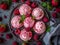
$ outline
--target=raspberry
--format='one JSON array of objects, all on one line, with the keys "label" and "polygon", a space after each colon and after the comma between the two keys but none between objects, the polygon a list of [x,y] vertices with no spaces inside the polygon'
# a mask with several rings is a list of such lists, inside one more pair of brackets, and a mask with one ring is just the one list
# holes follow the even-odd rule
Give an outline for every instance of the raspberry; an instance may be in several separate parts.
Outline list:
[{"label": "raspberry", "polygon": [[12,0],[12,2],[17,2],[19,0]]},{"label": "raspberry", "polygon": [[20,13],[18,9],[15,9],[14,11],[14,15],[19,15]]},{"label": "raspberry", "polygon": [[29,36],[30,37],[32,37],[32,33],[30,31]]},{"label": "raspberry", "polygon": [[26,1],[26,5],[27,3],[30,7],[31,3],[30,1]]},{"label": "raspberry", "polygon": [[57,7],[58,5],[58,1],[56,0],[52,0],[52,6]]},{"label": "raspberry", "polygon": [[46,24],[49,20],[47,17],[44,17],[43,20]]},{"label": "raspberry", "polygon": [[3,20],[1,16],[0,19],[1,22]]},{"label": "raspberry", "polygon": [[60,13],[60,8],[56,8],[56,10],[55,11],[59,13]]},{"label": "raspberry", "polygon": [[19,35],[21,31],[18,29],[15,31],[15,34]]},{"label": "raspberry", "polygon": [[35,41],[39,40],[38,39],[38,35],[36,33],[33,38],[34,38]]},{"label": "raspberry", "polygon": [[34,1],[31,5],[32,8],[35,8],[37,5]]},{"label": "raspberry", "polygon": [[30,30],[29,26],[27,29],[26,27],[26,31],[30,31]]},{"label": "raspberry", "polygon": [[21,0],[22,3],[26,1],[25,0]]},{"label": "raspberry", "polygon": [[19,44],[15,41],[11,44],[13,45],[17,45]]},{"label": "raspberry", "polygon": [[2,33],[6,31],[5,25],[1,24],[0,27],[0,33]]},{"label": "raspberry", "polygon": [[26,17],[30,17],[29,13],[28,15],[27,13]]},{"label": "raspberry", "polygon": [[6,3],[2,3],[0,6],[1,9],[6,10],[7,10],[8,6]]},{"label": "raspberry", "polygon": [[42,43],[43,42],[39,41],[38,40],[37,45],[42,45]]},{"label": "raspberry", "polygon": [[6,34],[6,38],[9,39],[13,38],[12,37],[12,35],[10,34]]},{"label": "raspberry", "polygon": [[52,16],[53,18],[57,18],[57,13],[55,12],[51,14],[53,15]]}]

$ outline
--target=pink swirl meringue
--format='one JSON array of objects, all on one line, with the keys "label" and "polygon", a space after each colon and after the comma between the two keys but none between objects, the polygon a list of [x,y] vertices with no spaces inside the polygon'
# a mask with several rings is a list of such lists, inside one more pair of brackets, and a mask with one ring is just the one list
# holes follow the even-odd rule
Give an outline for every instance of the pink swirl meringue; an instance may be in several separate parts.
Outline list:
[{"label": "pink swirl meringue", "polygon": [[26,28],[31,27],[29,28],[33,27],[35,21],[31,18],[33,17],[27,17],[24,21],[24,27]]},{"label": "pink swirl meringue", "polygon": [[32,16],[34,16],[36,20],[39,20],[43,18],[44,14],[43,10],[40,8],[39,7],[35,8],[32,12]]},{"label": "pink swirl meringue", "polygon": [[14,16],[11,21],[11,25],[15,28],[19,28],[23,26],[23,25],[24,24],[20,23],[21,17],[19,16]]},{"label": "pink swirl meringue", "polygon": [[32,37],[32,32],[30,31],[26,31],[26,29],[22,29],[24,30],[21,30],[21,32],[19,36],[20,36],[21,40],[26,41],[30,40]]},{"label": "pink swirl meringue", "polygon": [[24,15],[31,14],[31,10],[32,10],[30,6],[26,4],[24,4],[20,6],[19,11],[21,15]]},{"label": "pink swirl meringue", "polygon": [[43,21],[40,21],[36,22],[36,23],[33,29],[34,29],[34,30],[37,34],[41,34],[45,32],[46,28],[46,27]]}]

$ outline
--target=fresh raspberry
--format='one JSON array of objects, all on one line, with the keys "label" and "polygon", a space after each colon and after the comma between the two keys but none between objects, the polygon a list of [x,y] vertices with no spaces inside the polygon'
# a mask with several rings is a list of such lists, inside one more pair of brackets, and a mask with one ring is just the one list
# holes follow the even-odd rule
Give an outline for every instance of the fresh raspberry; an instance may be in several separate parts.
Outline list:
[{"label": "fresh raspberry", "polygon": [[19,44],[15,41],[11,44],[13,45],[17,45]]},{"label": "fresh raspberry", "polygon": [[26,27],[26,31],[30,31],[30,30],[29,26],[27,29]]},{"label": "fresh raspberry", "polygon": [[30,37],[32,37],[32,33],[30,31],[29,36]]},{"label": "fresh raspberry", "polygon": [[1,16],[0,19],[1,22],[3,20]]},{"label": "fresh raspberry", "polygon": [[46,24],[49,20],[47,17],[44,17],[43,20]]},{"label": "fresh raspberry", "polygon": [[6,10],[8,9],[8,5],[6,3],[2,3],[0,6],[1,9]]},{"label": "fresh raspberry", "polygon": [[26,17],[30,17],[29,13],[28,15],[27,13]]},{"label": "fresh raspberry", "polygon": [[16,31],[15,29],[15,34],[19,35],[21,32],[18,28]]},{"label": "fresh raspberry", "polygon": [[35,8],[37,5],[34,1],[31,5],[32,8]]},{"label": "fresh raspberry", "polygon": [[6,34],[6,38],[9,39],[13,38],[12,37],[12,34]]},{"label": "fresh raspberry", "polygon": [[59,13],[60,13],[60,8],[56,8],[56,10],[55,11]]},{"label": "fresh raspberry", "polygon": [[39,40],[38,39],[38,35],[36,33],[33,38],[34,38],[35,41]]},{"label": "fresh raspberry", "polygon": [[5,25],[1,24],[0,27],[0,33],[2,33],[6,31]]},{"label": "fresh raspberry", "polygon": [[12,2],[17,2],[19,0],[12,0]]},{"label": "fresh raspberry", "polygon": [[21,0],[22,3],[26,2],[24,1],[26,0]]},{"label": "fresh raspberry", "polygon": [[27,3],[30,7],[31,3],[30,1],[26,1],[26,5]]},{"label": "fresh raspberry", "polygon": [[38,40],[37,45],[42,45],[42,43],[43,42],[39,41]]},{"label": "fresh raspberry", "polygon": [[52,15],[53,18],[57,18],[57,13],[55,12],[53,12]]},{"label": "fresh raspberry", "polygon": [[19,15],[20,13],[18,9],[15,9],[14,11],[14,15]]},{"label": "fresh raspberry", "polygon": [[52,0],[51,4],[52,2],[52,6],[57,7],[59,3],[58,2],[57,0]]}]

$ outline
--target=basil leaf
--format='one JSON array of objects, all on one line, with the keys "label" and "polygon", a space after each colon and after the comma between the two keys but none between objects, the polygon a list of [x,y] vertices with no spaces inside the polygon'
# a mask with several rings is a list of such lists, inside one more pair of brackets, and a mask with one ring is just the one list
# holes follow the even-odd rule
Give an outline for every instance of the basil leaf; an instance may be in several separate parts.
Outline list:
[{"label": "basil leaf", "polygon": [[51,29],[50,28],[52,27],[48,26],[47,25],[46,32],[50,32]]},{"label": "basil leaf", "polygon": [[25,17],[25,15],[22,15],[21,18],[20,23],[22,23],[24,21]]}]

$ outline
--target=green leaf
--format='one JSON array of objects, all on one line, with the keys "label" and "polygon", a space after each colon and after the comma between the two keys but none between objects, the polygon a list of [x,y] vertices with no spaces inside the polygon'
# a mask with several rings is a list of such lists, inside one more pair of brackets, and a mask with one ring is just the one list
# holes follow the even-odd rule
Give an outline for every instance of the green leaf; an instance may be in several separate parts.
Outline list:
[{"label": "green leaf", "polygon": [[46,8],[47,6],[47,2],[42,2],[41,5]]},{"label": "green leaf", "polygon": [[11,5],[12,4],[12,0],[6,0],[8,5]]},{"label": "green leaf", "polygon": [[47,25],[46,32],[50,32],[51,28],[52,27],[48,26]]},{"label": "green leaf", "polygon": [[22,23],[24,21],[25,17],[25,15],[22,15],[21,18],[20,23]]},{"label": "green leaf", "polygon": [[23,45],[28,44],[24,42],[24,43],[21,44]]},{"label": "green leaf", "polygon": [[32,19],[35,19],[34,15],[33,17],[32,15]]},{"label": "green leaf", "polygon": [[48,2],[47,3],[47,8],[48,10],[52,10],[53,9],[52,5]]},{"label": "green leaf", "polygon": [[3,2],[8,4],[9,5],[13,4],[12,3],[12,0],[0,0],[0,4],[1,3]]}]

